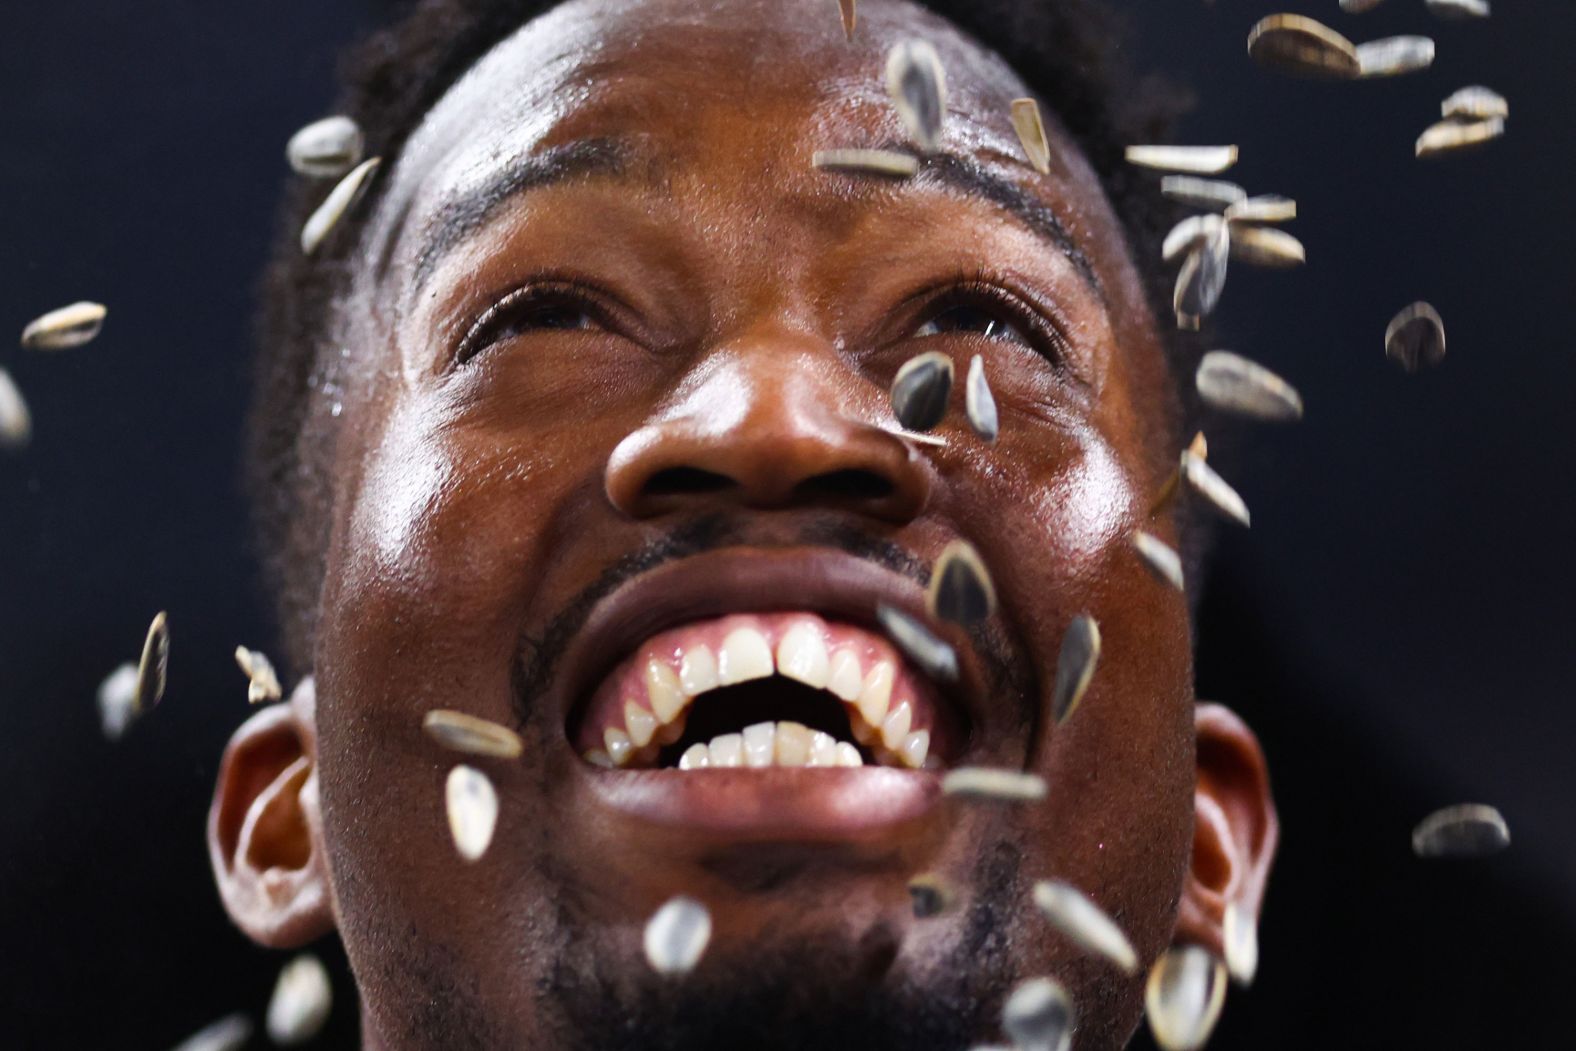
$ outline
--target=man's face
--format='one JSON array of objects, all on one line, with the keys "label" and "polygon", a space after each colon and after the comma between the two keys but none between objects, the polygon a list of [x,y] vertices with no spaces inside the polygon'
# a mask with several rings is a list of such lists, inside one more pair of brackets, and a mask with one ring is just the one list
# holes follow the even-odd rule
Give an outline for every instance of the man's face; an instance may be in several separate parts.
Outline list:
[{"label": "man's face", "polygon": [[[1087,891],[1124,925],[1147,961],[1169,942],[1192,841],[1194,766],[1189,624],[1183,596],[1152,578],[1127,542],[1136,526],[1176,538],[1146,513],[1176,450],[1163,356],[1118,224],[1081,155],[1053,128],[1052,174],[1032,170],[1010,128],[1010,99],[1028,92],[1011,72],[937,19],[903,3],[866,3],[851,45],[831,4],[574,1],[504,41],[435,107],[394,166],[365,236],[362,270],[345,312],[345,395],[334,454],[338,490],[316,654],[316,773],[337,925],[363,990],[369,1040],[395,1046],[803,1046],[801,1040],[946,1047],[994,1036],[1001,997],[1019,977],[1055,974],[1078,1001],[1085,1047],[1120,1043],[1137,1019],[1139,985],[1055,935],[1031,906],[1032,881],[1062,877]],[[958,538],[975,546],[994,578],[1001,609],[979,632],[938,629],[959,650],[961,681],[941,684],[903,657],[874,621],[878,602],[921,615],[928,566]],[[814,169],[815,150],[904,145],[904,132],[882,84],[885,50],[912,35],[939,48],[952,92],[941,153],[908,181]],[[456,760],[421,732],[424,712],[453,708],[518,728],[527,745],[520,761],[479,761],[502,801],[496,837],[480,862],[463,863],[447,838],[443,780]],[[951,356],[960,382],[978,354],[1000,407],[1000,440],[988,445],[967,428],[959,390],[933,445],[902,436],[887,395],[898,367],[927,350]],[[801,723],[859,748],[861,768],[726,767],[734,733],[759,722]],[[687,979],[659,979],[640,952],[644,920],[677,893],[705,902],[715,927],[708,954]],[[1105,654],[1080,710],[1058,727],[1048,704],[1063,630],[1083,612],[1099,621]],[[1050,783],[1043,805],[962,804],[940,797],[939,774],[962,764],[1030,770]],[[650,679],[698,696],[614,770],[598,763],[645,735]],[[948,912],[916,919],[905,885],[928,872],[956,890]],[[776,675],[714,687],[707,661],[738,672],[763,639]],[[792,664],[840,691],[811,688],[782,674]],[[886,711],[909,705],[909,728],[876,726]],[[708,768],[678,768],[698,743]]]}]

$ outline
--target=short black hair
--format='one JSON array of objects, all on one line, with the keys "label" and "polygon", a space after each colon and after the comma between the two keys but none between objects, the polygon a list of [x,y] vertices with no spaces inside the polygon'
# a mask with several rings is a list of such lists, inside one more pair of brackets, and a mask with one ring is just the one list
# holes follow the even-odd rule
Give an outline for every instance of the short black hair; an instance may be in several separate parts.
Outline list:
[{"label": "short black hair", "polygon": [[[328,471],[325,435],[311,431],[339,396],[328,344],[334,306],[344,294],[359,262],[354,237],[329,238],[312,256],[300,252],[298,231],[329,188],[317,181],[295,180],[286,193],[260,295],[254,397],[248,425],[247,478],[265,580],[276,599],[286,663],[298,674],[309,669],[326,556],[333,485]],[[1136,75],[1124,57],[1125,25],[1101,0],[915,0],[1002,57],[1056,116],[1092,165],[1126,232],[1133,257],[1147,284],[1158,321],[1169,322],[1169,286],[1160,264],[1159,242],[1178,211],[1155,190],[1154,180],[1124,163],[1123,149],[1129,143],[1163,141],[1188,101],[1173,85]],[[342,63],[341,94],[335,109],[361,124],[370,154],[383,157],[386,172],[430,109],[488,51],[534,17],[559,5],[562,0],[422,0],[351,52]],[[1189,375],[1198,341],[1173,336],[1171,360],[1177,375]],[[1191,383],[1177,383],[1180,412],[1192,416]]]}]

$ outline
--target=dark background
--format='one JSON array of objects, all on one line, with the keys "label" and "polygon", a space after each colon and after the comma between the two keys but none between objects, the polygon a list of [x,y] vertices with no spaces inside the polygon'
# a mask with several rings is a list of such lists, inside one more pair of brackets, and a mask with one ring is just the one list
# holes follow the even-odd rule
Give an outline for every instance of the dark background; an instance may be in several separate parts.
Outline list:
[{"label": "dark background", "polygon": [[[1370,16],[1342,16],[1335,2],[1132,0],[1142,59],[1194,82],[1200,99],[1183,141],[1240,143],[1244,156],[1232,179],[1298,199],[1310,264],[1295,273],[1233,269],[1220,316],[1224,343],[1276,367],[1303,390],[1309,409],[1301,427],[1257,430],[1230,475],[1255,511],[1252,533],[1227,533],[1206,592],[1201,623],[1200,695],[1230,702],[1261,731],[1284,820],[1283,849],[1266,908],[1259,984],[1230,996],[1215,1048],[1570,1046],[1567,1017],[1576,941],[1576,798],[1575,617],[1567,596],[1576,578],[1572,320],[1575,6],[1553,0],[1497,0],[1489,22],[1440,23],[1416,0],[1391,0]],[[55,356],[0,349],[36,415],[33,446],[0,461],[0,921],[0,1046],[156,1050],[236,1008],[260,1017],[282,956],[250,948],[224,919],[208,874],[201,829],[220,748],[247,708],[230,652],[237,642],[274,649],[267,603],[256,582],[237,470],[252,288],[269,233],[288,134],[329,107],[335,51],[383,12],[377,1],[56,3],[9,5],[0,36],[0,329],[81,297],[108,303],[111,316],[97,343]],[[1359,40],[1396,32],[1429,32],[1440,46],[1433,70],[1407,79],[1345,85],[1288,80],[1252,67],[1243,49],[1248,26],[1274,9],[1316,14]],[[165,703],[114,746],[101,737],[93,695],[103,675],[137,653],[150,615],[168,608],[175,642]],[[1497,803],[1513,828],[1513,849],[1486,862],[1424,864],[1409,854],[1410,827],[1429,810],[1468,799]],[[1513,105],[1507,138],[1480,153],[1420,164],[1411,145],[1447,93],[1470,82],[1495,86]],[[1407,378],[1382,357],[1382,334],[1393,312],[1424,297],[1445,315],[1450,355],[1437,371]],[[353,1044],[352,988],[340,970],[335,1020],[315,1047]]]}]

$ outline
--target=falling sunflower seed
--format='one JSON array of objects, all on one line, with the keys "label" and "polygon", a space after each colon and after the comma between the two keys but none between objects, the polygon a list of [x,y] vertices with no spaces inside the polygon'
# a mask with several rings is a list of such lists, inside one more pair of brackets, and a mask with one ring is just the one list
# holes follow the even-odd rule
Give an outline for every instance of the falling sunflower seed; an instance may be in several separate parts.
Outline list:
[{"label": "falling sunflower seed", "polygon": [[499,807],[496,791],[486,775],[470,766],[456,765],[446,779],[446,811],[452,838],[461,857],[468,862],[476,862],[486,851],[494,833]]},{"label": "falling sunflower seed", "polygon": [[940,351],[929,351],[910,359],[898,370],[891,388],[890,397],[893,410],[899,422],[906,430],[923,432],[933,429],[945,417],[954,375],[952,358]]},{"label": "falling sunflower seed", "polygon": [[1052,698],[1053,721],[1058,725],[1066,721],[1077,708],[1092,679],[1100,656],[1102,640],[1097,622],[1088,614],[1082,614],[1073,619],[1064,633],[1059,652]]},{"label": "falling sunflower seed", "polygon": [[1245,526],[1251,526],[1250,513],[1240,495],[1202,458],[1189,451],[1181,453],[1180,467],[1181,475],[1193,491],[1202,496],[1209,505],[1222,515]]},{"label": "falling sunflower seed", "polygon": [[839,0],[841,19],[846,39],[851,42],[855,32],[857,16],[856,7],[856,0]]},{"label": "falling sunflower seed", "polygon": [[1132,543],[1145,565],[1158,579],[1180,591],[1185,589],[1181,561],[1176,551],[1163,541],[1143,530],[1136,530],[1132,536]]},{"label": "falling sunflower seed", "polygon": [[170,640],[166,613],[161,611],[152,619],[138,666],[134,695],[134,714],[139,716],[149,711],[159,703],[165,690]]},{"label": "falling sunflower seed", "polygon": [[293,959],[281,970],[266,1012],[266,1030],[275,1044],[282,1046],[293,1046],[309,1042],[321,1031],[328,1018],[332,1004],[332,988],[328,974],[322,963],[312,954],[302,954]]},{"label": "falling sunflower seed", "polygon": [[907,887],[911,899],[913,912],[916,918],[931,918],[947,910],[954,899],[954,894],[949,883],[937,876],[926,873],[912,878]]},{"label": "falling sunflower seed", "polygon": [[877,606],[877,620],[903,652],[928,674],[944,683],[958,680],[959,672],[956,650],[938,638],[916,619],[886,604]]},{"label": "falling sunflower seed", "polygon": [[[1181,482],[1181,468],[1179,460],[1179,466],[1169,474],[1152,504],[1150,510],[1150,518],[1158,515],[1168,506]],[[1200,459],[1207,460],[1208,446],[1204,433],[1201,431],[1196,433],[1187,450]]]},{"label": "falling sunflower seed", "polygon": [[1224,966],[1206,950],[1195,944],[1168,949],[1153,965],[1146,984],[1145,1005],[1150,1028],[1157,1044],[1165,1051],[1195,1051],[1206,1043],[1219,1017],[1224,999],[1227,979]]},{"label": "falling sunflower seed", "polygon": [[1287,422],[1300,419],[1304,413],[1300,394],[1280,377],[1266,368],[1230,352],[1216,350],[1205,354],[1196,373],[1195,381],[1198,392],[1205,403],[1214,409],[1268,422]]},{"label": "falling sunflower seed", "polygon": [[127,662],[119,666],[102,681],[97,692],[97,700],[103,733],[111,741],[118,740],[137,714],[136,705],[137,670],[134,664]]},{"label": "falling sunflower seed", "polygon": [[1425,70],[1431,66],[1435,57],[1435,43],[1431,38],[1415,35],[1407,35],[1378,39],[1357,46],[1361,77],[1366,78],[1397,76]]},{"label": "falling sunflower seed", "polygon": [[364,143],[362,131],[355,121],[344,115],[335,115],[318,120],[303,127],[291,136],[287,144],[286,156],[291,168],[299,174],[317,178],[333,178],[343,175],[361,161]]},{"label": "falling sunflower seed", "polygon": [[985,442],[994,443],[999,433],[999,416],[995,400],[985,373],[983,360],[980,355],[974,355],[971,360],[965,387],[965,402],[966,414],[971,427]]},{"label": "falling sunflower seed", "polygon": [[1188,330],[1198,330],[1202,319],[1213,313],[1223,291],[1227,274],[1231,239],[1228,225],[1222,223],[1203,244],[1193,249],[1185,261],[1178,275],[1173,302],[1179,327]]},{"label": "falling sunflower seed", "polygon": [[919,160],[911,154],[895,151],[875,149],[832,149],[817,151],[812,155],[812,166],[818,169],[837,171],[859,172],[904,178],[915,175],[919,168]]},{"label": "falling sunflower seed", "polygon": [[1071,1000],[1063,986],[1052,978],[1036,977],[1021,982],[1008,998],[1003,1009],[1003,1028],[1018,1051],[1065,1051],[1070,1047],[1075,1021],[1075,1011]]},{"label": "falling sunflower seed", "polygon": [[1248,39],[1248,53],[1259,64],[1279,72],[1302,76],[1341,79],[1355,78],[1361,74],[1361,64],[1355,45],[1343,35],[1311,18],[1293,14],[1276,14],[1264,18],[1251,29]]},{"label": "falling sunflower seed", "polygon": [[1444,119],[1470,122],[1495,118],[1507,119],[1509,115],[1508,100],[1485,86],[1468,86],[1453,93],[1441,103],[1441,112]]},{"label": "falling sunflower seed", "polygon": [[1139,964],[1138,956],[1126,934],[1108,914],[1080,890],[1065,881],[1036,881],[1032,894],[1034,903],[1047,920],[1059,931],[1083,949],[1107,960],[1126,974],[1136,974]]},{"label": "falling sunflower seed", "polygon": [[1238,225],[1231,230],[1231,257],[1248,265],[1279,269],[1291,268],[1303,264],[1306,260],[1305,248],[1297,238],[1283,231],[1267,227]]},{"label": "falling sunflower seed", "polygon": [[1245,988],[1251,986],[1256,975],[1259,959],[1257,925],[1253,917],[1241,906],[1235,902],[1228,902],[1225,908],[1223,926],[1223,944],[1226,968],[1233,981]]},{"label": "falling sunflower seed", "polygon": [[1048,787],[1043,778],[1034,774],[1002,768],[974,767],[957,767],[943,775],[942,789],[943,795],[966,799],[1029,802],[1044,800]]},{"label": "falling sunflower seed", "polygon": [[669,900],[650,917],[644,929],[643,946],[647,960],[653,969],[663,975],[680,975],[689,972],[697,965],[707,946],[712,932],[712,921],[706,907],[692,898],[680,896]]},{"label": "falling sunflower seed", "polygon": [[261,652],[238,646],[235,651],[235,659],[242,672],[248,676],[248,703],[255,704],[281,700],[282,689],[271,661]]},{"label": "falling sunflower seed", "polygon": [[1027,158],[1035,169],[1043,174],[1049,173],[1050,150],[1041,114],[1036,100],[1032,98],[1018,98],[1011,103],[1011,121]]},{"label": "falling sunflower seed", "polygon": [[31,415],[19,389],[9,374],[4,369],[0,369],[0,447],[11,449],[21,448],[29,442],[32,430]]},{"label": "falling sunflower seed", "polygon": [[172,1051],[239,1051],[251,1038],[254,1027],[249,1018],[242,1013],[235,1013],[210,1024],[189,1037]]},{"label": "falling sunflower seed", "polygon": [[332,190],[304,224],[301,234],[301,249],[304,254],[311,255],[345,215],[353,208],[365,192],[382,159],[374,157],[363,162],[348,173]]},{"label": "falling sunflower seed", "polygon": [[945,547],[934,565],[926,597],[927,610],[934,619],[970,626],[988,618],[996,608],[996,595],[988,571],[975,549],[966,541],[954,540]]},{"label": "falling sunflower seed", "polygon": [[1392,319],[1385,334],[1385,355],[1409,373],[1416,373],[1422,368],[1437,365],[1446,355],[1446,341],[1442,319],[1436,310],[1427,302],[1416,302],[1405,308]]},{"label": "falling sunflower seed", "polygon": [[100,333],[108,310],[100,303],[81,301],[42,315],[25,326],[21,336],[21,346],[34,350],[57,350],[74,348],[90,342]]},{"label": "falling sunflower seed", "polygon": [[1188,207],[1220,211],[1247,199],[1247,193],[1241,186],[1231,182],[1184,175],[1170,175],[1163,178],[1161,188],[1162,194]]},{"label": "falling sunflower seed", "polygon": [[899,115],[912,138],[927,151],[935,151],[939,144],[946,108],[947,93],[945,72],[935,48],[925,40],[911,39],[898,42],[889,52],[886,67],[886,86]]},{"label": "falling sunflower seed", "polygon": [[1490,17],[1491,9],[1487,0],[1425,0],[1428,11],[1445,20],[1459,20]]},{"label": "falling sunflower seed", "polygon": [[1470,121],[1447,120],[1433,124],[1420,135],[1415,146],[1416,157],[1420,159],[1433,158],[1456,152],[1464,152],[1484,145],[1502,136],[1505,129],[1505,119],[1496,117],[1484,120]]},{"label": "falling sunflower seed", "polygon": [[1382,0],[1339,0],[1341,9],[1347,13],[1356,14],[1365,13],[1378,7]]},{"label": "falling sunflower seed", "polygon": [[424,731],[442,746],[457,752],[506,759],[518,758],[523,753],[523,743],[517,733],[502,725],[458,711],[435,709],[425,713],[422,723]]},{"label": "falling sunflower seed", "polygon": [[1172,262],[1208,243],[1217,234],[1226,221],[1219,215],[1209,214],[1191,216],[1184,219],[1169,231],[1162,244],[1162,258],[1164,262]]},{"label": "falling sunflower seed", "polygon": [[1194,146],[1139,145],[1126,147],[1125,159],[1136,166],[1159,170],[1200,175],[1218,174],[1231,168],[1238,160],[1238,147],[1234,145],[1222,146]]},{"label": "falling sunflower seed", "polygon": [[1297,205],[1295,200],[1279,195],[1261,195],[1245,199],[1228,207],[1224,213],[1227,220],[1234,223],[1275,223],[1291,221],[1297,218]]},{"label": "falling sunflower seed", "polygon": [[1510,840],[1508,825],[1498,810],[1491,806],[1479,804],[1461,804],[1436,811],[1417,825],[1412,834],[1413,853],[1422,858],[1476,858],[1496,853],[1508,847]]}]

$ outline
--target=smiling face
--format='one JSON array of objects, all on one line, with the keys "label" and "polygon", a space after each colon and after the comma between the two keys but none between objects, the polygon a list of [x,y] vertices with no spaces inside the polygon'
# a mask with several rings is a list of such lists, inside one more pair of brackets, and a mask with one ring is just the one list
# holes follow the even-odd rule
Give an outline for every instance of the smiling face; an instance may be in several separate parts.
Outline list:
[{"label": "smiling face", "polygon": [[[341,314],[345,397],[334,440],[335,515],[315,658],[315,694],[294,707],[301,752],[309,756],[304,847],[275,855],[226,832],[222,784],[215,850],[286,870],[311,848],[361,988],[371,1045],[652,1047],[957,1044],[995,1037],[1001,999],[1018,978],[1056,974],[1080,1005],[1080,1047],[1118,1046],[1137,1022],[1141,982],[1079,952],[1033,912],[1031,882],[1055,876],[1084,888],[1125,927],[1146,961],[1171,942],[1192,856],[1195,770],[1189,627],[1184,597],[1147,573],[1127,540],[1139,525],[1176,539],[1147,509],[1178,449],[1170,375],[1121,230],[1084,158],[1052,127],[1052,174],[1028,166],[1009,123],[1010,100],[1027,92],[1011,71],[942,21],[906,3],[864,3],[852,45],[836,20],[771,1],[574,0],[500,43],[438,103],[398,159],[363,235],[363,267]],[[932,40],[946,65],[951,98],[941,149],[911,180],[814,169],[815,150],[907,146],[882,81],[885,50],[909,35]],[[875,618],[880,603],[923,617],[927,567],[958,538],[975,546],[994,579],[1000,610],[977,631],[935,626],[958,649],[960,679],[941,683],[903,655]],[[518,728],[526,744],[519,761],[476,760],[495,784],[502,808],[492,847],[476,864],[458,859],[444,823],[444,778],[455,761],[420,730],[424,712],[452,708]],[[1000,440],[988,445],[967,428],[960,389],[931,443],[901,433],[887,391],[904,361],[932,350],[951,357],[959,381],[979,355],[1001,411]],[[658,980],[640,952],[645,918],[676,893],[705,902],[715,930],[700,968],[683,980]],[[1082,612],[1099,621],[1105,654],[1081,708],[1061,727],[1048,717],[1062,632]],[[960,803],[940,797],[939,774],[961,764],[1034,770],[1051,786],[1044,804]],[[955,896],[941,916],[915,918],[906,884],[922,872],[940,876]]]}]

